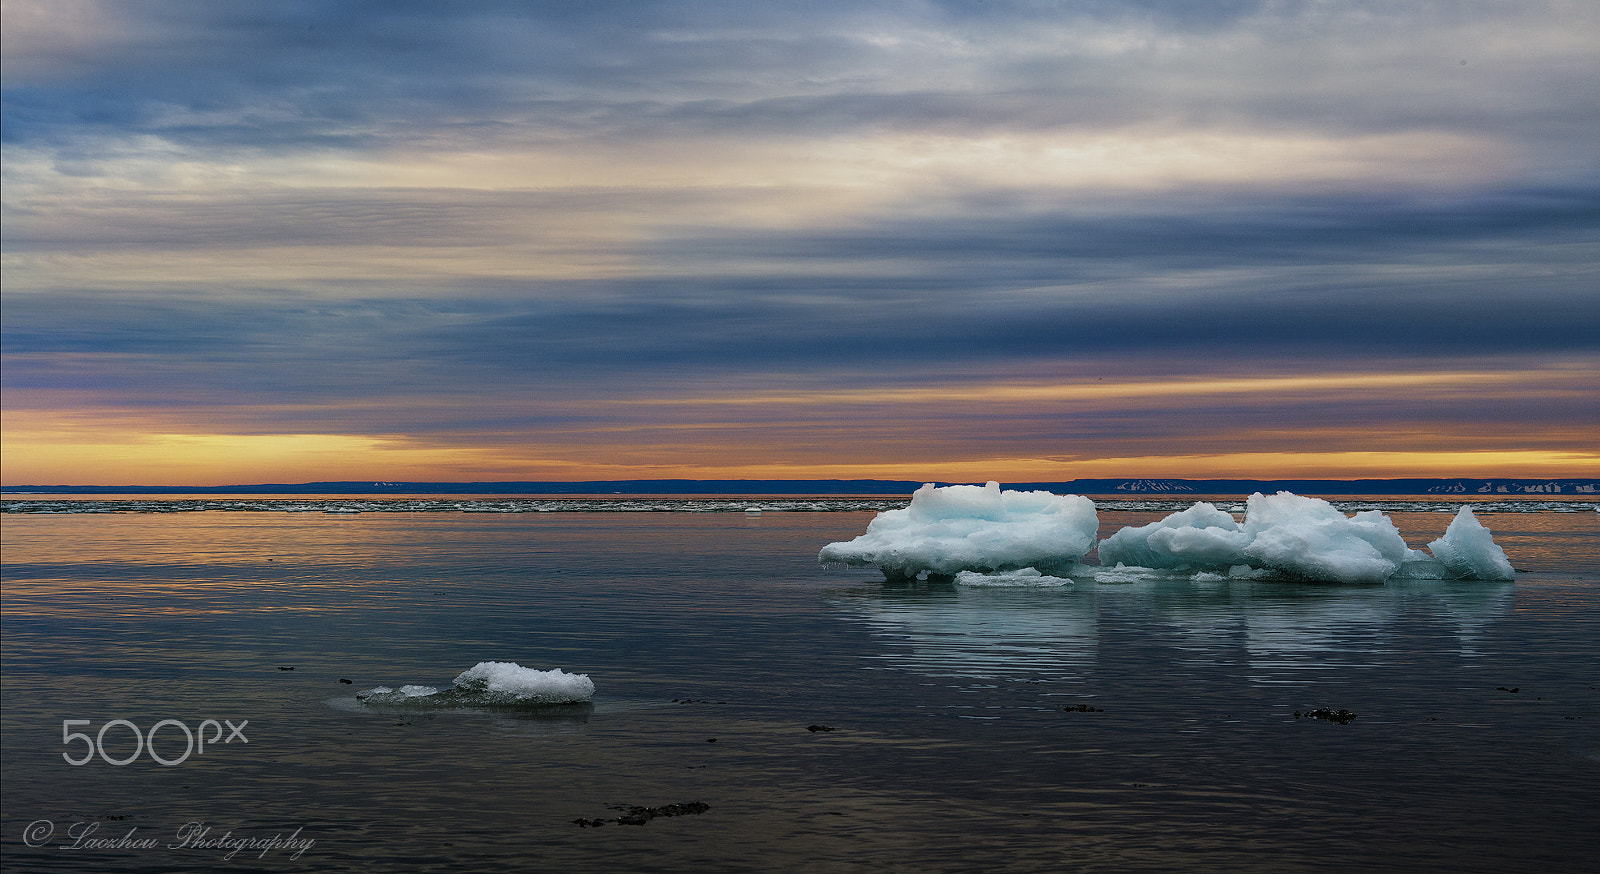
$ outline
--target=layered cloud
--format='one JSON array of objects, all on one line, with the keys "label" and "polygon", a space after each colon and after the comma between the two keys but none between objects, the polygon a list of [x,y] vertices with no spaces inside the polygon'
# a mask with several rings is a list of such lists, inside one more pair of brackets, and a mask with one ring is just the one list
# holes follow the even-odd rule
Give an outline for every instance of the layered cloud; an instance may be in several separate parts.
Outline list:
[{"label": "layered cloud", "polygon": [[[4,328],[7,483],[35,481],[132,442],[152,448],[133,469],[186,439],[236,447],[239,479],[319,478],[340,454],[380,479],[439,465],[479,478],[759,470],[985,479],[984,464],[1051,479],[1102,473],[1197,475],[1294,457],[1362,473],[1507,465],[1506,474],[1593,471],[1600,322],[1595,292],[1600,233],[1600,100],[1594,95],[1600,15],[1590,4],[1469,2],[679,3],[7,3],[4,7]],[[50,465],[20,466],[26,447],[49,445]]]}]

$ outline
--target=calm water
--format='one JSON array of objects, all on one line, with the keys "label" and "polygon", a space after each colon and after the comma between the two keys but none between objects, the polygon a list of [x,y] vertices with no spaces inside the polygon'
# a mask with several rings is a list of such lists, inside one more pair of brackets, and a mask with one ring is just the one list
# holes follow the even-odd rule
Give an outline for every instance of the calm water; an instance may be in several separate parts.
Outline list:
[{"label": "calm water", "polygon": [[[1515,583],[1416,583],[1378,587],[1083,582],[1063,591],[886,586],[874,571],[818,567],[817,549],[861,532],[873,511],[740,513],[744,502],[698,512],[440,511],[339,513],[261,511],[9,513],[4,518],[3,854],[6,870],[849,871],[1569,871],[1600,855],[1600,515],[1583,507],[1480,514],[1522,573]],[[599,687],[592,706],[541,714],[371,712],[354,704],[352,691],[380,684],[445,684],[484,659],[588,673]],[[170,718],[195,729],[207,718],[240,724],[248,742],[216,743],[180,763],[68,764],[86,745],[63,743],[63,730],[90,733],[119,718],[145,729]],[[1450,519],[1442,503],[1409,502],[1387,508],[1414,547],[1438,536]],[[573,819],[616,819],[620,807],[697,803],[710,809],[633,825],[578,826]],[[173,847],[196,821],[207,839],[293,837],[310,848]],[[1102,505],[1103,534],[1164,516],[1167,506]],[[103,735],[111,759],[134,753],[133,734],[120,724]],[[92,826],[86,842],[154,839],[155,846],[64,846]],[[160,734],[164,758],[184,752],[180,727]],[[1317,707],[1357,714],[1346,723],[1302,716]]]}]

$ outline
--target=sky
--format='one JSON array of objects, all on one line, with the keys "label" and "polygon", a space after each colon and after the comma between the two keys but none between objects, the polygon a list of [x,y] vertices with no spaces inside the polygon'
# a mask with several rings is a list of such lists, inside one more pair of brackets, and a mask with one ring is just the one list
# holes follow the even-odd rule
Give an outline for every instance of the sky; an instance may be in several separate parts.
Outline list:
[{"label": "sky", "polygon": [[200,485],[337,480],[881,479],[1038,482],[1098,477],[1352,478],[1600,476],[1600,5],[1588,0],[870,0],[547,2],[4,0],[2,293],[3,484]]}]

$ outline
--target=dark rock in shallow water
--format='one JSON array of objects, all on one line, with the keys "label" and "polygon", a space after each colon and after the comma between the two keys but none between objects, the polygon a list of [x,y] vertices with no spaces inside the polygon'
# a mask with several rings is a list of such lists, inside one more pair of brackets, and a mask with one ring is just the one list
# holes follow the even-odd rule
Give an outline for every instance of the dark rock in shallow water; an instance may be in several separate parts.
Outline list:
[{"label": "dark rock in shallow water", "polygon": [[835,727],[817,724],[807,725],[807,730],[810,732],[827,732],[836,731]]},{"label": "dark rock in shallow water", "polygon": [[1347,725],[1356,719],[1357,714],[1351,711],[1340,709],[1318,708],[1306,711],[1295,711],[1293,716],[1297,719],[1304,718],[1313,718]]}]

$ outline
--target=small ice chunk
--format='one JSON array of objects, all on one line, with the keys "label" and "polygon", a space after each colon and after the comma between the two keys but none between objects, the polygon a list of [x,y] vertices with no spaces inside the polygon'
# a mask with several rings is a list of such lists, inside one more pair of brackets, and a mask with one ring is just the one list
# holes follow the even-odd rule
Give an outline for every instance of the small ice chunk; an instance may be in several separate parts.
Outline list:
[{"label": "small ice chunk", "polygon": [[997,481],[983,486],[958,485],[940,488],[928,483],[915,492],[909,507],[878,513],[864,534],[850,541],[829,544],[819,553],[819,562],[878,567],[890,578],[913,578],[922,572],[950,576],[962,571],[994,572],[1034,568],[1043,571],[1070,568],[1093,547],[1099,521],[1092,501],[1078,495],[1057,495],[1044,491],[1002,491]]},{"label": "small ice chunk", "polygon": [[1272,579],[1281,575],[1271,568],[1256,568],[1249,565],[1237,565],[1228,568],[1228,578],[1232,580],[1257,580]]},{"label": "small ice chunk", "polygon": [[1469,506],[1463,506],[1452,521],[1442,537],[1430,543],[1428,548],[1453,578],[1487,580],[1509,580],[1514,578],[1514,570],[1501,547],[1493,542],[1491,532],[1478,521]]},{"label": "small ice chunk", "polygon": [[1202,583],[1209,583],[1276,579],[1282,576],[1280,572],[1269,568],[1254,568],[1247,565],[1237,565],[1229,568],[1224,572],[1212,572],[1204,571],[1195,573],[1192,577],[1192,581]]},{"label": "small ice chunk", "polygon": [[356,693],[356,698],[370,705],[382,705],[430,708],[473,707],[521,707],[529,705],[571,704],[589,701],[594,691],[594,684],[586,674],[567,674],[559,669],[540,671],[509,662],[481,662],[457,676],[451,688],[442,691],[436,687],[411,684],[395,689],[385,686],[379,686]]},{"label": "small ice chunk", "polygon": [[411,704],[434,704],[438,701],[422,701],[438,694],[440,690],[434,687],[419,685],[404,685],[397,690],[386,686],[379,686],[356,693],[356,698],[370,704],[400,705]]},{"label": "small ice chunk", "polygon": [[1186,570],[1177,570],[1169,568],[1152,568],[1119,564],[1112,568],[1089,566],[1081,566],[1082,573],[1098,583],[1115,584],[1157,582],[1166,582],[1189,579],[1191,574]]},{"label": "small ice chunk", "polygon": [[586,674],[567,674],[558,668],[546,671],[523,667],[515,662],[481,662],[457,676],[454,681],[454,688],[464,693],[481,695],[489,699],[500,699],[534,703],[570,703],[590,700],[596,687]]},{"label": "small ice chunk", "polygon": [[955,576],[955,583],[972,587],[1060,587],[1074,585],[1071,579],[1044,574],[1035,568],[1029,567],[1013,571],[1006,571],[991,573],[980,573],[968,571],[958,572]]}]

